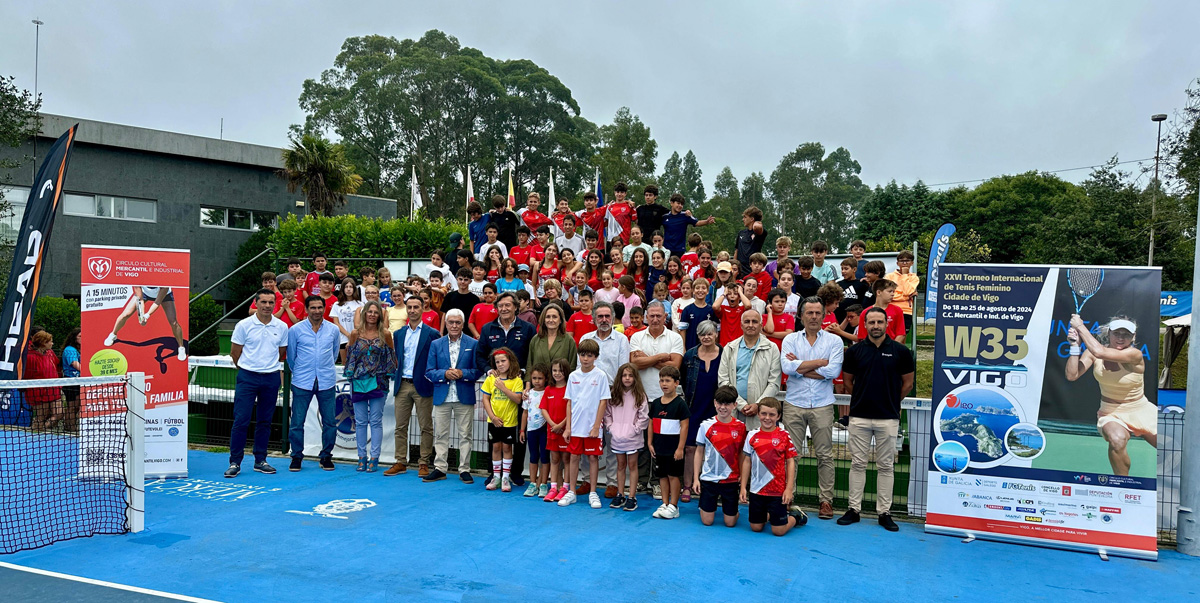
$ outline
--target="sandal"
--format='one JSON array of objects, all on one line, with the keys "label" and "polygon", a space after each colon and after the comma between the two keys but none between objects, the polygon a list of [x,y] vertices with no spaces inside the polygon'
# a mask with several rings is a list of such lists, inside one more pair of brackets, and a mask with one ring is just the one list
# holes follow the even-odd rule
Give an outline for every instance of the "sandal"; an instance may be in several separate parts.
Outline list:
[{"label": "sandal", "polygon": [[364,458],[360,458],[357,466],[356,471],[361,472],[366,471],[368,462],[366,457],[362,457]]},{"label": "sandal", "polygon": [[365,471],[368,472],[376,472],[378,467],[378,458],[371,458],[367,464]]},{"label": "sandal", "polygon": [[690,488],[684,488],[681,493],[680,502],[685,503],[691,502],[691,492]]}]

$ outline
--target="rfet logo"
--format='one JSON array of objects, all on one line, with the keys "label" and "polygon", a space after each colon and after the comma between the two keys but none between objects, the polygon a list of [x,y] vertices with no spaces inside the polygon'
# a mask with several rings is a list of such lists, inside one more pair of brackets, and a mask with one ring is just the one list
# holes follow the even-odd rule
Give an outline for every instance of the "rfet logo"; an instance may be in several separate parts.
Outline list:
[{"label": "rfet logo", "polygon": [[112,267],[112,260],[106,257],[94,257],[89,259],[88,264],[89,271],[96,280],[102,280],[110,274]]}]

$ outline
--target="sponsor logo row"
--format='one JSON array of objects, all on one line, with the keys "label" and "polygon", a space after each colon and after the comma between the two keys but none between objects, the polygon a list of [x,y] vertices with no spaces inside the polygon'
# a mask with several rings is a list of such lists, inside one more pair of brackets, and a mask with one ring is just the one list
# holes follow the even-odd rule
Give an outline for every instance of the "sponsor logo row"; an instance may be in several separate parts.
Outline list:
[{"label": "sponsor logo row", "polygon": [[[1007,490],[1016,494],[1037,494],[1067,497],[1076,497],[1117,502],[1127,505],[1151,504],[1152,500],[1149,495],[1136,492],[1122,492],[1092,487],[1083,487],[1075,485],[1060,485],[1038,484],[1016,481],[941,475],[939,482],[946,485]],[[1001,499],[999,495],[973,494],[966,494],[960,491],[959,497],[983,500]]]}]

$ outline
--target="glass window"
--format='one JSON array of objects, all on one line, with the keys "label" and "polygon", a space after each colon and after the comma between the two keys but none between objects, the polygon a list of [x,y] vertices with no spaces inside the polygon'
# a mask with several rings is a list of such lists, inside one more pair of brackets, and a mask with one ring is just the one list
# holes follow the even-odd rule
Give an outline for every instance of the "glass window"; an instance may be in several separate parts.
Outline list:
[{"label": "glass window", "polygon": [[24,187],[7,187],[0,190],[0,196],[9,203],[9,210],[0,215],[0,244],[9,245],[14,244],[22,221],[30,188]]},{"label": "glass window", "polygon": [[156,202],[152,201],[136,199],[126,199],[125,208],[125,217],[129,219],[152,221],[156,221]]},{"label": "glass window", "polygon": [[247,210],[233,209],[228,209],[228,227],[236,229],[250,230],[252,222],[251,219],[251,212]]},{"label": "glass window", "polygon": [[275,226],[277,214],[261,212],[253,212],[253,230],[259,230],[265,228],[269,229]]},{"label": "glass window", "polygon": [[94,215],[95,197],[88,195],[81,195],[66,193],[63,200],[65,214],[90,216]]},{"label": "glass window", "polygon": [[222,227],[226,226],[226,212],[224,208],[217,208],[201,207],[201,225],[208,226],[215,226]]},{"label": "glass window", "polygon": [[106,196],[95,196],[95,209],[93,215],[100,217],[113,217],[113,198]]}]

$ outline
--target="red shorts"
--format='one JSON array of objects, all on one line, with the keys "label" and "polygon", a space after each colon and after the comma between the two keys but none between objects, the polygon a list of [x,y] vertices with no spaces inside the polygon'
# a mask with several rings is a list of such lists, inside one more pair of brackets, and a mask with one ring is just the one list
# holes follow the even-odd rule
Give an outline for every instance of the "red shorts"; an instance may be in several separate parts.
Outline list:
[{"label": "red shorts", "polygon": [[567,452],[573,455],[598,456],[602,454],[603,443],[602,438],[580,437],[572,437],[568,445]]},{"label": "red shorts", "polygon": [[568,449],[568,444],[564,439],[562,434],[556,433],[552,431],[547,431],[547,439],[546,450],[552,452],[566,452]]}]

